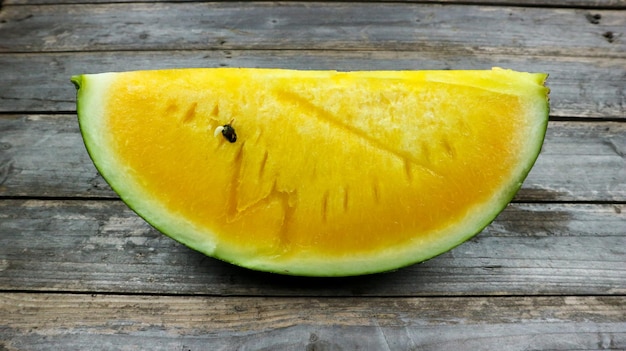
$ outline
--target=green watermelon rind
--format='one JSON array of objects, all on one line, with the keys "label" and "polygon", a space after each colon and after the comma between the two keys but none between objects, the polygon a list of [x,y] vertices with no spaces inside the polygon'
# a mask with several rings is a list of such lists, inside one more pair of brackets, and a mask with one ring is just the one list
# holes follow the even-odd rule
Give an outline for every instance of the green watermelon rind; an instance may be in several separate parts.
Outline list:
[{"label": "green watermelon rind", "polygon": [[527,146],[513,177],[491,200],[474,208],[465,219],[457,222],[454,226],[444,229],[442,235],[448,240],[432,241],[426,245],[418,242],[413,245],[394,247],[378,252],[376,257],[365,255],[358,257],[354,255],[330,260],[325,257],[298,257],[288,260],[279,260],[245,253],[220,245],[214,233],[199,227],[164,208],[153,194],[145,193],[128,178],[128,170],[118,162],[106,141],[105,127],[101,124],[104,115],[103,96],[116,73],[77,75],[71,78],[77,89],[77,110],[79,125],[85,146],[97,169],[111,187],[130,208],[159,231],[193,249],[215,258],[246,268],[282,274],[304,276],[352,276],[391,271],[425,261],[449,251],[480,233],[504,210],[516,195],[537,160],[543,144],[548,124],[549,108],[548,89],[544,85],[547,74],[529,74],[527,90],[533,92],[531,97],[533,104],[530,118],[533,127]]}]

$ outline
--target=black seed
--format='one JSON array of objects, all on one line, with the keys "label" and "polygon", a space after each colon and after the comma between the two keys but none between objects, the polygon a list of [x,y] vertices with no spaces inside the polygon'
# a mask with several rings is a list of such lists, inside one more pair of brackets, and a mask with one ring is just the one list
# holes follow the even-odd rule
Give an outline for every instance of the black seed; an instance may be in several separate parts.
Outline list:
[{"label": "black seed", "polygon": [[226,124],[225,126],[224,124],[222,131],[222,135],[231,143],[232,143],[236,142],[237,138],[237,136],[234,129],[230,124]]}]

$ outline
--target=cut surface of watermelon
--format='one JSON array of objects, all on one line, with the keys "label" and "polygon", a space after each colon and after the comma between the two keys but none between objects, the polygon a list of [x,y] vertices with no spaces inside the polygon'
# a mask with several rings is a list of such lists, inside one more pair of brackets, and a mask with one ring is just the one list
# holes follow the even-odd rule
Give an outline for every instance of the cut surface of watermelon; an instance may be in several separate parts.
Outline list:
[{"label": "cut surface of watermelon", "polygon": [[87,150],[100,173],[128,206],[165,234],[200,252],[247,268],[286,274],[316,276],[350,276],[391,270],[425,260],[452,249],[481,231],[505,208],[520,187],[540,152],[548,121],[548,89],[544,85],[547,74],[496,69],[480,71],[366,71],[352,72],[233,68],[138,71],[80,75],[71,77],[78,89],[77,106],[80,127]]}]

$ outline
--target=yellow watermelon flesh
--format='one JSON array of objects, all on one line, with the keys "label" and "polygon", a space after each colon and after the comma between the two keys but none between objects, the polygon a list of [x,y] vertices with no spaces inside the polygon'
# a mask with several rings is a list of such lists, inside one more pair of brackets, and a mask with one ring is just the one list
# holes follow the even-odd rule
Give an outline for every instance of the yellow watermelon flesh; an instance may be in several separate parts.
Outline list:
[{"label": "yellow watermelon flesh", "polygon": [[[73,76],[72,80],[78,88],[78,116],[85,144],[98,170],[130,208],[167,235],[203,253],[248,268],[293,275],[342,276],[388,271],[430,258],[451,249],[476,234],[489,224],[514,196],[539,154],[548,121],[548,89],[543,85],[547,75],[496,69],[481,71],[370,71],[352,72],[222,68],[142,71]],[[225,125],[237,134],[234,143],[221,132]]]}]

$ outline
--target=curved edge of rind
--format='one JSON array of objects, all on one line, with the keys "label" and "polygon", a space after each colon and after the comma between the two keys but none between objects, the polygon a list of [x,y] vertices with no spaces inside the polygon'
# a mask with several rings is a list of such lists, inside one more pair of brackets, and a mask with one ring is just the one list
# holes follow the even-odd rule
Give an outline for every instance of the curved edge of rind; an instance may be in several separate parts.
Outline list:
[{"label": "curved edge of rind", "polygon": [[91,126],[87,126],[85,106],[89,105],[88,96],[96,93],[89,91],[89,85],[90,75],[78,75],[71,78],[72,83],[77,87],[77,112],[80,129],[86,149],[96,168],[111,187],[132,210],[158,230],[167,236],[194,250],[201,252],[211,257],[245,268],[260,271],[288,275],[316,277],[341,277],[363,275],[395,271],[399,269],[429,260],[453,249],[482,232],[509,204],[521,187],[532,168],[538,157],[544,140],[548,122],[549,108],[548,89],[544,87],[545,96],[542,100],[546,102],[540,109],[541,118],[538,123],[534,140],[536,147],[529,155],[519,177],[500,193],[501,198],[494,203],[501,205],[494,208],[492,203],[490,213],[482,218],[486,219],[474,225],[475,230],[469,231],[466,235],[454,237],[455,240],[437,244],[435,249],[421,250],[429,254],[416,255],[410,259],[398,259],[410,255],[409,249],[401,255],[396,252],[397,248],[392,248],[386,253],[388,257],[373,264],[364,259],[355,261],[350,257],[350,264],[323,262],[302,261],[297,264],[287,261],[273,264],[251,258],[244,258],[234,253],[219,247],[217,242],[206,243],[207,236],[203,236],[202,240],[183,234],[166,220],[155,218],[155,212],[146,205],[136,202],[137,192],[126,195],[122,186],[118,186],[116,178],[104,168],[94,151],[96,147],[93,140]]},{"label": "curved edge of rind", "polygon": [[[77,111],[79,127],[86,150],[98,172],[112,189],[129,208],[153,227],[165,235],[186,246],[215,258],[214,252],[217,245],[215,241],[209,242],[205,240],[201,243],[193,238],[194,234],[201,232],[211,236],[215,235],[206,231],[199,231],[188,222],[177,220],[176,216],[154,203],[150,194],[144,193],[139,187],[128,186],[127,177],[128,172],[124,172],[124,166],[120,165],[107,147],[101,147],[107,143],[102,136],[103,103],[106,99],[105,94],[112,81],[119,78],[119,73],[102,73],[98,74],[86,74],[72,77],[71,81],[77,86]],[[144,202],[140,199],[149,199]],[[202,239],[208,238],[205,234]]]},{"label": "curved edge of rind", "polygon": [[[352,262],[348,265],[342,266],[339,262],[331,265],[326,262],[301,262],[297,265],[291,265],[288,269],[274,265],[261,262],[234,260],[228,257],[214,257],[227,262],[250,269],[286,275],[317,277],[341,277],[374,274],[393,271],[427,261],[448,252],[481,233],[485,228],[489,226],[510,203],[514,198],[522,186],[537,160],[540,154],[547,130],[550,110],[549,103],[549,88],[544,85],[549,74],[541,73],[529,74],[531,84],[535,86],[537,97],[535,110],[533,114],[536,118],[536,124],[533,129],[532,137],[529,141],[534,147],[527,150],[526,157],[522,157],[526,162],[520,163],[521,166],[517,173],[519,177],[511,180],[509,187],[503,187],[499,194],[495,194],[494,199],[487,203],[486,207],[491,209],[488,214],[482,216],[484,220],[474,223],[475,230],[467,231],[467,235],[455,236],[452,241],[440,242],[427,250],[420,251],[429,253],[424,255],[417,254],[411,259],[400,259],[412,253],[410,249],[398,255],[397,248],[390,249],[389,258],[376,261],[376,267],[366,268],[372,266],[365,261]],[[281,266],[288,266],[282,262]]]}]

